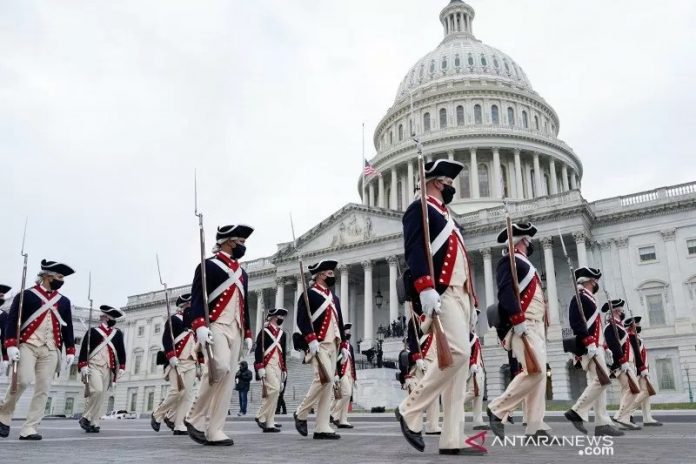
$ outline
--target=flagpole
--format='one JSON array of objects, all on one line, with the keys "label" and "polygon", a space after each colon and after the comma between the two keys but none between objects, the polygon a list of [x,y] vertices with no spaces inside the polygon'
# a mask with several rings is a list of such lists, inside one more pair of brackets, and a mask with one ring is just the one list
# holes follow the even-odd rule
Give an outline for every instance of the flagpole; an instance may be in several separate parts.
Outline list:
[{"label": "flagpole", "polygon": [[364,205],[368,204],[366,197],[365,174],[365,144],[364,129],[365,125],[363,121],[362,126],[362,161],[361,165],[362,181],[362,201]]}]

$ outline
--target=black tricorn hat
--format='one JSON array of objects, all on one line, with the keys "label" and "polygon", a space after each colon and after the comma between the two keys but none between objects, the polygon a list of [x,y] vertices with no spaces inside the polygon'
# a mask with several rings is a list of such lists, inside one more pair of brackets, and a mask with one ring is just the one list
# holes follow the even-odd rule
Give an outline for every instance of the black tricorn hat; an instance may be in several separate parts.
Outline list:
[{"label": "black tricorn hat", "polygon": [[344,330],[350,330],[352,327],[352,323],[348,322],[346,323],[344,323]]},{"label": "black tricorn hat", "polygon": [[440,159],[433,161],[424,164],[425,179],[427,180],[439,177],[445,177],[453,179],[461,172],[464,167],[462,163],[445,159]]},{"label": "black tricorn hat", "polygon": [[179,296],[176,301],[176,307],[180,307],[187,303],[191,302],[191,297],[192,297],[191,293],[186,293]]},{"label": "black tricorn hat", "polygon": [[324,260],[317,263],[308,266],[308,271],[312,274],[310,275],[315,275],[320,272],[328,270],[334,270],[337,265],[337,261],[331,260]]},{"label": "black tricorn hat", "polygon": [[11,287],[6,285],[0,284],[0,294],[4,294],[8,293],[11,289]]},{"label": "black tricorn hat", "polygon": [[[613,309],[618,309],[623,308],[624,304],[625,306],[625,302],[623,299],[619,298],[620,299],[615,299],[611,300],[611,305]],[[602,307],[600,311],[605,312],[609,311],[609,302],[606,302]]]},{"label": "black tricorn hat", "polygon": [[216,235],[216,240],[236,238],[241,238],[246,239],[253,233],[254,229],[247,225],[243,225],[227,225],[218,227]]},{"label": "black tricorn hat", "polygon": [[642,318],[641,316],[633,316],[635,317],[630,317],[626,319],[623,321],[624,327],[629,327],[631,324],[636,323],[634,324],[639,324]]},{"label": "black tricorn hat", "polygon": [[72,274],[75,272],[72,268],[65,264],[54,261],[51,261],[44,259],[41,262],[41,270],[43,271],[52,272],[63,275],[64,277]]},{"label": "black tricorn hat", "polygon": [[[512,223],[512,233],[513,237],[525,237],[523,236],[533,237],[537,233],[537,229],[530,221],[525,223]],[[506,243],[508,239],[508,235],[507,228],[505,228],[497,235],[497,243]]]},{"label": "black tricorn hat", "polygon": [[266,317],[269,318],[278,316],[281,317],[285,317],[288,313],[287,309],[281,308],[272,308],[274,309],[269,309],[268,313]]},{"label": "black tricorn hat", "polygon": [[601,270],[597,268],[586,267],[582,267],[575,270],[575,278],[577,282],[580,279],[589,279],[591,278],[596,279],[600,279],[602,275]]},{"label": "black tricorn hat", "polygon": [[107,305],[101,305],[100,310],[103,314],[114,320],[119,321],[125,317],[125,313],[117,308],[111,307]]}]

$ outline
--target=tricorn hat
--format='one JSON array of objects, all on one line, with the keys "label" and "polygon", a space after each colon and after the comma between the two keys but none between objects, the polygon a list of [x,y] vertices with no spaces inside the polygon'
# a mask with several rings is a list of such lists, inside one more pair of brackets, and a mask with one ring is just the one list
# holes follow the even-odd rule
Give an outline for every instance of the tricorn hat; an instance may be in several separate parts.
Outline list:
[{"label": "tricorn hat", "polygon": [[65,264],[59,262],[43,259],[41,262],[41,270],[46,272],[50,272],[63,275],[64,276],[69,276],[75,272],[72,268]]},{"label": "tricorn hat", "polygon": [[[625,301],[624,300],[619,298],[620,299],[615,299],[611,300],[611,307],[614,309],[621,309],[625,305]],[[600,311],[605,312],[609,311],[609,302],[606,302],[602,307]]]},{"label": "tricorn hat", "polygon": [[253,233],[254,229],[248,225],[227,225],[218,227],[216,235],[216,241],[225,240],[236,238],[246,239]]},{"label": "tricorn hat", "polygon": [[176,306],[179,307],[183,306],[187,303],[191,302],[191,297],[192,297],[191,293],[184,293],[177,298],[176,302]]},{"label": "tricorn hat", "polygon": [[269,319],[273,317],[285,317],[288,313],[287,309],[281,308],[272,308],[274,309],[269,309],[267,316],[268,320]]},{"label": "tricorn hat", "polygon": [[642,318],[641,316],[633,316],[635,317],[630,317],[624,320],[623,325],[624,323],[624,327],[628,327],[634,323],[637,324],[639,324]]},{"label": "tricorn hat", "polygon": [[324,260],[317,263],[308,266],[308,269],[311,275],[315,275],[320,272],[328,270],[334,270],[337,265],[337,261],[331,260]]},{"label": "tricorn hat", "polygon": [[597,268],[586,267],[582,267],[575,270],[575,278],[577,283],[582,283],[587,281],[590,279],[600,279],[602,275],[601,270]]},{"label": "tricorn hat", "polygon": [[4,294],[8,293],[11,289],[11,287],[6,285],[0,284],[0,294]]},{"label": "tricorn hat", "polygon": [[111,319],[118,321],[125,317],[125,313],[119,309],[106,305],[100,305],[100,311],[105,315]]},{"label": "tricorn hat", "polygon": [[425,177],[426,181],[434,178],[445,177],[453,179],[461,172],[464,167],[462,163],[445,159],[440,159],[425,163],[424,167]]},{"label": "tricorn hat", "polygon": [[344,323],[344,330],[350,330],[352,327],[352,323],[348,322],[346,323]]},{"label": "tricorn hat", "polygon": [[[525,237],[530,238],[534,236],[537,232],[537,228],[530,222],[524,223],[512,223],[512,229],[513,241],[514,243],[516,238],[521,238]],[[506,227],[497,235],[497,242],[502,244],[503,243],[507,243],[508,237],[508,232]]]}]

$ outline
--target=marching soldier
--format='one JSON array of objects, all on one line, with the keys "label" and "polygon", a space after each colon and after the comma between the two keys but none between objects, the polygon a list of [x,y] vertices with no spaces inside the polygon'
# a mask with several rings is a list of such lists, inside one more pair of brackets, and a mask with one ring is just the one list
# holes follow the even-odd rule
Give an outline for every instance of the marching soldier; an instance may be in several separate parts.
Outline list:
[{"label": "marching soldier", "polygon": [[287,314],[287,310],[282,308],[270,309],[266,317],[268,322],[257,335],[254,367],[266,393],[266,397],[261,399],[261,403],[255,419],[257,423],[264,433],[276,433],[280,431],[275,422],[275,413],[279,395],[284,386],[287,375],[286,358],[286,335],[281,327]]},{"label": "marching soldier", "polygon": [[[612,418],[613,421],[622,426],[623,430],[638,430],[641,428],[630,423],[630,409],[635,399],[636,395],[632,393],[629,384],[629,376],[633,377],[633,373],[631,367],[633,360],[633,354],[630,345],[629,334],[623,324],[624,315],[623,308],[625,302],[622,300],[612,301],[612,310],[608,317],[610,319],[604,330],[605,342],[608,348],[612,353],[613,362],[611,366],[615,376],[619,379],[621,390],[621,396],[619,409]],[[602,309],[606,312],[610,310],[608,302]],[[620,303],[615,306],[614,303]]]},{"label": "marching soldier", "polygon": [[636,397],[631,411],[635,411],[638,407],[642,407],[643,421],[643,426],[662,426],[662,423],[654,419],[651,414],[650,407],[650,395],[648,391],[648,384],[650,383],[649,368],[647,357],[647,350],[645,344],[640,336],[641,328],[640,324],[641,316],[635,316],[632,321],[635,326],[635,332],[629,334],[631,341],[631,345],[636,354],[636,366],[640,375],[639,384],[641,391]]},{"label": "marching soldier", "polygon": [[[111,386],[123,373],[125,369],[126,359],[123,332],[115,327],[116,323],[123,320],[126,315],[120,310],[103,304],[100,308],[102,313],[100,317],[100,326],[92,328],[88,338],[86,333],[82,340],[78,361],[78,367],[83,380],[87,379],[90,393],[86,400],[85,411],[79,421],[80,427],[88,433],[99,433],[100,429],[99,421],[104,412],[103,409],[106,393]],[[89,338],[89,347],[86,345]]]},{"label": "marching soldier", "polygon": [[[1,375],[7,371],[9,365],[9,361],[4,343],[6,329],[5,327],[8,316],[8,314],[0,309],[0,374]],[[6,294],[11,290],[10,286],[0,284],[0,308],[5,304],[6,299]]]},{"label": "marching soldier", "polygon": [[[202,289],[201,276],[201,265],[197,267],[192,286],[191,327],[195,330],[197,340],[203,350],[209,345],[214,359],[206,359],[208,368],[201,383],[199,394],[189,414],[189,420],[186,424],[189,435],[197,443],[212,446],[230,446],[235,443],[223,431],[233,388],[235,370],[244,353],[249,353],[252,346],[252,334],[250,328],[248,302],[248,275],[239,262],[246,252],[245,242],[254,230],[245,225],[230,225],[217,228],[215,256],[205,260],[205,271],[207,278],[207,289]],[[206,326],[204,315],[204,291],[208,297],[210,326]],[[209,379],[210,375],[217,381],[211,385]]]},{"label": "marching soldier", "polygon": [[[485,423],[483,419],[483,409],[482,411],[485,380],[485,373],[480,340],[475,330],[470,331],[470,339],[471,353],[469,367],[469,374],[464,403],[472,401],[473,430],[487,430],[490,428]],[[476,310],[477,314],[480,312],[478,308]]]},{"label": "marching soldier", "polygon": [[18,383],[16,393],[8,389],[4,400],[0,405],[0,437],[8,437],[10,429],[9,425],[18,400],[29,385],[34,382],[34,392],[24,425],[20,431],[19,440],[41,440],[42,436],[38,432],[38,426],[43,417],[51,381],[55,373],[60,371],[62,349],[65,348],[67,366],[71,365],[74,359],[75,353],[71,306],[70,300],[58,292],[64,282],[64,278],[74,273],[74,270],[65,264],[53,261],[42,260],[35,286],[24,291],[20,333],[16,333],[19,314],[19,293],[13,300],[5,327],[6,331],[5,342],[9,360],[18,363]]},{"label": "marching soldier", "polygon": [[[194,384],[196,377],[196,371],[197,355],[195,351],[195,335],[192,329],[188,328],[191,303],[191,294],[187,293],[179,296],[176,301],[177,311],[165,325],[162,337],[164,352],[168,364],[164,371],[170,385],[167,396],[151,415],[151,427],[158,432],[162,421],[173,431],[173,435],[188,435],[184,421],[194,399]],[[183,382],[180,388],[177,373]]]},{"label": "marching soldier", "polygon": [[[581,357],[581,365],[586,372],[587,386],[572,408],[565,412],[565,416],[581,433],[588,434],[583,422],[589,421],[589,410],[594,407],[595,427],[594,436],[620,436],[625,434],[611,425],[611,420],[606,409],[606,393],[609,385],[601,385],[598,376],[596,363],[592,362],[592,358],[596,358],[601,369],[608,373],[606,358],[612,363],[612,351],[604,349],[604,334],[602,328],[602,320],[595,296],[599,288],[599,280],[602,274],[599,269],[584,267],[575,270],[575,278],[582,306],[584,317],[580,314],[576,296],[572,298],[569,305],[569,317],[570,325],[577,340],[577,346],[582,348],[575,354]],[[623,300],[615,300],[611,303],[617,307],[623,306]]]},{"label": "marching soldier", "polygon": [[343,352],[337,356],[336,371],[335,381],[339,386],[341,393],[341,399],[334,399],[334,403],[331,416],[335,419],[334,423],[338,428],[349,429],[355,427],[347,421],[349,406],[353,392],[353,387],[357,378],[356,375],[353,346],[350,343],[352,323],[344,323],[344,330],[345,336],[348,343],[348,349],[349,359],[344,359]]},{"label": "marching soldier", "polygon": [[403,435],[410,444],[419,451],[423,451],[425,446],[422,436],[423,421],[422,414],[441,394],[444,414],[442,430],[439,442],[439,453],[448,455],[481,454],[486,452],[467,445],[464,430],[464,390],[467,379],[470,353],[469,338],[469,325],[475,301],[470,263],[459,228],[452,218],[447,206],[453,199],[455,190],[452,184],[463,168],[461,163],[440,159],[425,164],[424,192],[427,196],[427,211],[431,245],[434,282],[428,262],[428,250],[425,244],[421,201],[415,200],[407,209],[403,217],[405,258],[413,280],[406,288],[419,294],[413,301],[420,303],[418,310],[428,317],[438,315],[451,350],[453,365],[443,370],[435,366],[426,371],[414,390],[404,399],[396,411]]},{"label": "marching soldier", "polygon": [[539,366],[546,366],[547,361],[545,328],[546,318],[546,306],[539,275],[528,258],[533,252],[532,238],[537,232],[536,227],[530,223],[512,224],[512,237],[508,237],[507,229],[503,229],[497,237],[497,243],[506,244],[511,240],[514,246],[515,259],[520,295],[516,295],[513,286],[513,279],[509,256],[503,256],[497,265],[496,276],[498,288],[499,307],[501,311],[501,318],[507,317],[512,327],[507,333],[503,341],[504,349],[512,349],[514,355],[522,365],[523,371],[515,376],[502,395],[495,399],[489,404],[488,413],[491,429],[498,438],[504,438],[504,422],[521,401],[525,402],[524,408],[527,436],[538,437],[549,437],[550,428],[544,421],[545,410],[546,378],[544,368],[535,374],[529,374],[523,337],[527,338]]},{"label": "marching soldier", "polygon": [[[307,291],[307,298],[309,302],[309,310],[305,302],[305,295],[300,295],[297,308],[297,325],[308,346],[308,350],[315,372],[315,376],[305,397],[294,415],[296,429],[303,436],[307,436],[307,417],[317,402],[315,431],[313,435],[313,439],[337,439],[341,438],[330,426],[330,409],[332,385],[338,352],[340,350],[346,362],[349,358],[349,345],[345,336],[340,301],[331,289],[335,282],[334,270],[338,262],[329,259],[309,266],[308,270],[312,274],[314,283]],[[328,382],[322,385],[320,378],[320,369],[324,370]]]}]

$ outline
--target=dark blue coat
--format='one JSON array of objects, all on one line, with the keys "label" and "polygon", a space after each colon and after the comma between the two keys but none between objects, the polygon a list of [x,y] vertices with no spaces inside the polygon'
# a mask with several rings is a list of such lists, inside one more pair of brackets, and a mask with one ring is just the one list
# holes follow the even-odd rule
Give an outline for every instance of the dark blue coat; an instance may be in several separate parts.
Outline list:
[{"label": "dark blue coat", "polygon": [[6,327],[5,327],[8,316],[6,312],[2,311],[0,314],[0,357],[4,360],[8,359],[4,342],[5,339]]},{"label": "dark blue coat", "polygon": [[[111,328],[117,332],[111,340],[116,352],[115,364],[112,369],[114,380],[119,369],[125,369],[126,361],[126,354],[123,333],[119,328]],[[94,327],[90,328],[89,345],[89,353],[91,354],[104,340],[100,332]],[[80,369],[88,364],[87,343],[87,332],[82,339],[78,361],[78,366]],[[109,346],[102,348],[109,351]],[[107,337],[110,335],[107,332]]]},{"label": "dark blue coat", "polygon": [[[498,261],[496,269],[496,280],[498,288],[498,298],[499,302],[498,307],[501,317],[501,322],[510,321],[513,325],[524,321],[524,312],[529,304],[538,284],[538,279],[535,277],[524,289],[520,288],[521,295],[519,303],[515,292],[512,279],[512,273],[509,258],[506,254]],[[534,272],[530,266],[524,260],[515,255],[515,261],[517,270],[518,284],[531,272]]]},{"label": "dark blue coat", "polygon": [[[598,315],[588,330],[586,324],[582,319],[578,310],[577,299],[574,295],[569,304],[569,322],[572,330],[577,339],[578,347],[585,347],[593,343],[598,345],[601,326],[601,315]],[[586,295],[584,291],[580,290],[579,292],[584,314],[586,320],[590,320],[592,316],[597,310],[596,303]],[[587,352],[586,347],[580,352],[575,354],[581,355]]]},{"label": "dark blue coat", "polygon": [[614,330],[613,324],[607,323],[604,330],[605,343],[612,353],[614,362],[610,367],[612,369],[618,369],[623,363],[628,362],[630,351],[630,342],[627,336],[623,344],[621,341],[627,333],[621,322],[617,322],[616,325],[616,331],[618,334],[618,339]]},{"label": "dark blue coat", "polygon": [[[165,354],[168,359],[179,355],[180,349],[175,351],[172,335],[172,331],[175,340],[183,332],[189,329],[187,326],[187,319],[186,314],[190,311],[186,309],[182,318],[177,315],[172,315],[168,321],[165,324],[162,336],[162,343]],[[192,333],[191,337],[195,336]],[[170,329],[170,324],[171,326],[171,332]]]},{"label": "dark blue coat", "polygon": [[408,321],[407,336],[407,341],[410,354],[409,359],[412,366],[416,360],[421,359],[421,355],[426,356],[428,351],[431,347],[433,338],[432,333],[422,344],[420,341],[424,334],[421,329],[420,322],[425,319],[424,317],[415,322],[412,318]]},{"label": "dark blue coat", "polygon": [[[323,341],[328,326],[324,324],[331,311],[327,308],[320,317],[319,317],[312,323],[308,314],[303,292],[299,298],[297,306],[297,324],[300,331],[308,343],[314,340]],[[346,339],[344,331],[342,313],[339,298],[334,294],[332,290],[329,290],[334,302],[334,306],[338,319],[338,327],[340,334],[341,342],[347,346]],[[324,297],[318,294],[310,287],[307,292],[311,313],[312,315],[321,307],[325,300]]]}]

